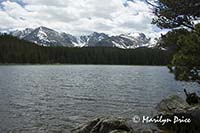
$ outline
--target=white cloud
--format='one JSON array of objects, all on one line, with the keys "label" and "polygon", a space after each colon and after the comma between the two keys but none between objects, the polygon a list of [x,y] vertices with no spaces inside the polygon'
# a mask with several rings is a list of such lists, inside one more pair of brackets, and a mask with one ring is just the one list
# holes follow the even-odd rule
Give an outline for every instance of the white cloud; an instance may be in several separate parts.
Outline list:
[{"label": "white cloud", "polygon": [[[34,28],[42,25],[57,30],[62,31],[73,34],[87,34],[94,31],[100,32],[104,32],[110,34],[118,34],[132,32],[141,32],[153,35],[155,26],[151,25],[151,20],[153,15],[151,10],[148,5],[143,2],[139,0],[133,2],[124,0],[21,0],[23,3],[23,7],[18,0],[18,2],[10,1],[6,0],[1,3],[2,10],[0,10],[0,29],[8,29],[12,28],[16,29],[27,28],[27,27]],[[126,1],[126,6],[123,5]]]}]

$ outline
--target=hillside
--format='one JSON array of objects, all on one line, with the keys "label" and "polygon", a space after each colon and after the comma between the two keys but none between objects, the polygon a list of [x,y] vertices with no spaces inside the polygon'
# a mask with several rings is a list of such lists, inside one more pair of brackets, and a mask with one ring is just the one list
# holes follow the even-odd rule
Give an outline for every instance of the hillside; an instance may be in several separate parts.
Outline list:
[{"label": "hillside", "polygon": [[57,47],[49,47],[39,46],[33,43],[28,42],[9,35],[0,35],[0,63],[16,63],[49,64],[53,63],[76,64],[110,64],[133,65],[165,65],[169,63],[171,57],[169,53],[165,51],[159,49],[142,47],[134,49],[125,49],[127,50],[117,48],[105,47],[87,47],[79,48]]}]

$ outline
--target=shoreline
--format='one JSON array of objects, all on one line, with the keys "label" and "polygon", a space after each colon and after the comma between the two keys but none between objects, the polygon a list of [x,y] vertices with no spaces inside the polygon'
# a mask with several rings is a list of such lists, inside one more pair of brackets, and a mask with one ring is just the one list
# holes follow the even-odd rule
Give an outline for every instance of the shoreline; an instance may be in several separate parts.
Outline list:
[{"label": "shoreline", "polygon": [[50,66],[53,65],[51,66],[57,65],[61,65],[59,66],[64,65],[78,65],[76,66],[80,65],[79,66],[83,65],[86,66],[84,65],[93,66],[97,65],[104,66],[144,66],[159,67],[167,67],[167,65],[138,65],[124,64],[70,64],[58,63],[54,63],[50,64],[52,63],[47,64],[33,63],[0,63],[0,66],[31,66],[29,65],[34,66],[42,66],[46,65]]}]

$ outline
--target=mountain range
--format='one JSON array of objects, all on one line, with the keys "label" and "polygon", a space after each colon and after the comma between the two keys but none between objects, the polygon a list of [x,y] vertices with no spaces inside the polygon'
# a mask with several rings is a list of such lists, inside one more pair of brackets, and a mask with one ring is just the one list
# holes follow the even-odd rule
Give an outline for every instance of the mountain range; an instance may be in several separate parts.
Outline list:
[{"label": "mountain range", "polygon": [[27,28],[23,30],[18,30],[12,31],[11,30],[10,35],[35,43],[39,45],[46,46],[54,46],[75,47],[116,47],[124,49],[132,49],[140,47],[154,47],[156,43],[156,39],[146,37],[146,35],[142,33],[134,33],[122,34],[114,36],[107,35],[109,34],[93,32],[93,33],[88,35],[76,36],[62,32],[62,33],[46,27],[42,26],[34,29],[28,28]]}]

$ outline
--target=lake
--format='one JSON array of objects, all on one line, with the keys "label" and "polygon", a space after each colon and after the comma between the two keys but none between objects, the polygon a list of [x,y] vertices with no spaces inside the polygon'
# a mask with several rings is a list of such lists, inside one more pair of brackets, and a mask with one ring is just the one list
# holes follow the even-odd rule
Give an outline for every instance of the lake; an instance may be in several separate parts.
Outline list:
[{"label": "lake", "polygon": [[95,65],[7,65],[9,66],[3,65],[0,68],[0,132],[21,132],[25,133],[34,132],[39,132],[43,133],[50,132],[64,132],[68,133],[73,128],[82,123],[99,116],[119,116],[130,119],[135,115],[152,115],[155,107],[162,99],[172,95],[178,95],[184,98],[183,88],[189,91],[195,91],[200,94],[200,85],[196,83],[190,83],[175,81],[173,74],[168,73],[168,69],[166,67],[154,66],[129,66]]}]

